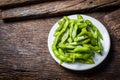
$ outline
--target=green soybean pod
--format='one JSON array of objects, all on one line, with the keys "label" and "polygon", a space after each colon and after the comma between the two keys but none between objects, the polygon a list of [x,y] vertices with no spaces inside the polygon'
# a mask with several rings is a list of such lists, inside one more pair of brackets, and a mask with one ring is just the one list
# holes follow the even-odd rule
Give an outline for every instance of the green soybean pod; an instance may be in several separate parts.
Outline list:
[{"label": "green soybean pod", "polygon": [[73,36],[72,35],[74,24],[74,20],[70,20],[70,31],[69,32],[71,40],[70,42],[74,41],[73,40]]},{"label": "green soybean pod", "polygon": [[74,50],[69,50],[69,52],[89,52],[90,50],[90,48],[86,47],[77,46]]},{"label": "green soybean pod", "polygon": [[69,24],[68,20],[66,20],[66,21],[63,28],[58,35],[59,36],[56,36],[54,43],[55,44],[57,44],[60,39],[61,39],[61,35],[65,32]]},{"label": "green soybean pod", "polygon": [[57,46],[63,49],[74,49],[75,47],[75,46],[68,44],[60,44]]},{"label": "green soybean pod", "polygon": [[95,25],[92,25],[92,27],[95,33],[96,30],[96,34],[97,33],[99,38],[102,39],[103,39],[103,36],[102,35]]},{"label": "green soybean pod", "polygon": [[77,37],[73,40],[76,42],[81,41],[87,38],[89,38],[85,35],[83,36]]},{"label": "green soybean pod", "polygon": [[72,62],[75,62],[75,55],[70,53],[66,53],[69,54],[69,58],[73,59],[72,60]]},{"label": "green soybean pod", "polygon": [[53,50],[54,55],[58,58],[59,58],[59,52],[57,50]]},{"label": "green soybean pod", "polygon": [[55,37],[55,41],[54,39],[52,46],[52,50],[57,50],[56,44],[57,46],[57,39]]},{"label": "green soybean pod", "polygon": [[90,26],[92,25],[92,22],[89,20],[85,20],[85,23]]},{"label": "green soybean pod", "polygon": [[84,21],[83,17],[79,14],[77,15],[78,21],[79,22],[84,22]]},{"label": "green soybean pod", "polygon": [[87,32],[86,28],[82,28],[81,32],[77,35],[77,37],[87,34]]},{"label": "green soybean pod", "polygon": [[63,28],[65,21],[65,19],[62,20],[58,22],[59,26],[56,30],[54,34],[57,32],[58,32]]},{"label": "green soybean pod", "polygon": [[91,57],[93,55],[90,53],[84,53],[83,58],[84,59],[86,60],[87,59]]},{"label": "green soybean pod", "polygon": [[96,30],[93,35],[95,39],[96,38],[97,40],[98,36],[97,30]]},{"label": "green soybean pod", "polygon": [[92,27],[92,30],[97,32],[98,36],[99,37],[101,38],[99,39],[103,39],[103,37],[99,31],[96,26],[94,26],[90,20],[85,20],[85,23]]},{"label": "green soybean pod", "polygon": [[76,42],[68,43],[72,46],[75,46],[80,45]]},{"label": "green soybean pod", "polygon": [[66,57],[62,55],[60,55],[58,56],[61,61],[66,61]]},{"label": "green soybean pod", "polygon": [[94,38],[93,34],[95,33],[92,34],[90,31],[87,31],[86,34],[89,38]]},{"label": "green soybean pod", "polygon": [[67,42],[71,43],[73,40],[69,37],[68,36]]},{"label": "green soybean pod", "polygon": [[98,37],[103,40],[103,37],[99,30],[97,30]]},{"label": "green soybean pod", "polygon": [[89,58],[83,62],[86,64],[94,64],[95,63],[93,59],[91,58]]},{"label": "green soybean pod", "polygon": [[85,64],[94,64],[95,63],[93,59],[90,58],[90,59],[85,60],[81,59],[77,59],[76,62],[79,62]]},{"label": "green soybean pod", "polygon": [[101,48],[100,50],[99,46],[90,46],[91,49],[99,53],[101,52]]},{"label": "green soybean pod", "polygon": [[58,48],[59,54],[64,56],[64,51],[60,48]]},{"label": "green soybean pod", "polygon": [[83,18],[79,13],[77,16],[78,19],[83,19]]},{"label": "green soybean pod", "polygon": [[91,45],[96,46],[97,44],[97,39],[93,38],[92,37],[90,41]]},{"label": "green soybean pod", "polygon": [[77,23],[80,29],[88,27],[87,26],[87,24],[85,23]]},{"label": "green soybean pod", "polygon": [[54,37],[59,36],[57,35],[61,32],[58,31],[54,33]]},{"label": "green soybean pod", "polygon": [[[87,53],[71,53],[70,56],[70,58],[80,59],[84,59],[85,60],[91,57],[91,54]],[[74,56],[74,57],[73,58],[73,56]]]},{"label": "green soybean pod", "polygon": [[74,28],[72,33],[73,39],[77,36],[77,32],[78,26],[75,24]]},{"label": "green soybean pod", "polygon": [[[56,57],[60,60],[60,64],[63,64],[61,63],[66,61],[66,57],[65,57],[62,52],[62,56],[59,52],[61,51],[58,52],[57,50],[53,50],[54,53]],[[60,49],[59,48],[59,50],[60,50]]]},{"label": "green soybean pod", "polygon": [[83,59],[83,55],[78,53],[74,53],[75,57],[75,59]]},{"label": "green soybean pod", "polygon": [[64,43],[67,39],[69,35],[69,29],[67,29],[67,30],[63,35],[60,43]]},{"label": "green soybean pod", "polygon": [[76,59],[76,62],[82,63],[86,64],[85,61],[86,60],[80,59]]},{"label": "green soybean pod", "polygon": [[69,56],[72,60],[73,58],[76,59],[82,59],[83,57],[83,55],[79,53],[66,53],[70,55]]},{"label": "green soybean pod", "polygon": [[67,16],[63,16],[63,20],[64,19],[69,21],[70,20]]},{"label": "green soybean pod", "polygon": [[78,42],[78,44],[86,44],[90,42],[90,38],[88,38],[82,41]]},{"label": "green soybean pod", "polygon": [[72,59],[67,57],[66,60],[66,62],[71,63],[74,61]]},{"label": "green soybean pod", "polygon": [[100,52],[99,52],[102,56],[102,53],[103,47],[101,42],[99,41],[98,40],[98,45],[100,49]]},{"label": "green soybean pod", "polygon": [[60,59],[60,64],[64,63],[62,62],[72,63],[73,61],[73,60],[65,55],[60,55],[59,53],[58,59]]}]

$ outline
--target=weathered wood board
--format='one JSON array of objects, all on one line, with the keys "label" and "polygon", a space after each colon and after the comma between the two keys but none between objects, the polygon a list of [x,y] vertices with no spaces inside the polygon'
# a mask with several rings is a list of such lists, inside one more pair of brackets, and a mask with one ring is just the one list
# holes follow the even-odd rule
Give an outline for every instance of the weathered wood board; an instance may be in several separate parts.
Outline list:
[{"label": "weathered wood board", "polygon": [[104,22],[109,26],[110,26],[112,33],[113,31],[114,38],[120,41],[120,9],[119,9],[115,11],[110,13],[111,14],[107,14],[104,18]]},{"label": "weathered wood board", "polygon": [[[67,0],[63,1],[57,0],[55,1],[49,1],[42,3],[21,6],[14,8],[4,10],[0,11],[0,80],[120,80],[120,28],[120,9],[114,9],[111,7],[115,6],[119,6],[120,2],[120,0]],[[103,63],[98,66],[97,67],[90,70],[84,71],[73,71],[66,69],[62,67],[53,60],[48,50],[47,43],[48,36],[49,32],[52,27],[62,16],[54,16],[58,14],[61,15],[61,14],[66,15],[68,12],[77,14],[81,13],[83,10],[84,14],[91,16],[97,19],[105,25],[105,26],[109,32],[111,39],[111,48],[109,54]],[[5,1],[11,1],[11,3],[3,3],[7,6],[12,5],[21,4],[22,2],[23,1],[27,2],[29,0],[4,0]],[[3,21],[2,19],[7,19],[12,20],[12,18],[19,19],[21,20],[19,21],[14,22],[10,22],[8,23]],[[31,17],[31,15],[34,19],[29,20],[29,19],[22,21],[21,17],[25,19],[27,17]],[[42,16],[47,16],[45,15],[50,16],[45,18],[41,17],[42,18],[36,18]],[[98,9],[97,10],[98,11],[88,12],[94,9]],[[103,10],[98,10],[101,6]],[[111,8],[107,11],[106,7]],[[1,2],[0,5],[3,4]]]},{"label": "weathered wood board", "polygon": [[62,1],[58,0],[60,1],[55,1],[44,3],[39,4],[35,5],[32,5],[23,7],[19,7],[15,8],[2,11],[2,19],[17,18],[19,19],[21,17],[40,17],[52,15],[52,16],[56,14],[57,15],[66,14],[73,13],[77,11],[80,13],[81,12],[87,12],[88,10],[90,11],[94,9],[103,8],[101,7],[115,6],[119,6],[120,4],[120,0],[93,0],[95,1],[91,0],[68,0]]}]

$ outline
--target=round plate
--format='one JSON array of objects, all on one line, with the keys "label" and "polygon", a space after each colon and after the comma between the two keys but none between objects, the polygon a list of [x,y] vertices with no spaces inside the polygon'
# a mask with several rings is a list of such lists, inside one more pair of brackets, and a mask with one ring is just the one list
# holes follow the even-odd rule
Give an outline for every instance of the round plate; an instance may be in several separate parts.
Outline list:
[{"label": "round plate", "polygon": [[[102,35],[103,36],[103,40],[101,40],[103,47],[103,49],[102,56],[96,53],[95,54],[94,60],[95,64],[85,64],[77,62],[75,63],[65,63],[65,62],[60,65],[68,69],[80,71],[81,70],[87,70],[95,67],[101,63],[107,56],[109,52],[110,46],[110,37],[107,30],[102,23],[97,20],[96,19],[86,15],[82,15],[84,19],[87,19],[91,21],[98,29]],[[59,26],[57,22],[52,28],[50,31],[48,38],[48,47],[51,55],[56,62],[59,63],[60,61],[54,54],[52,50],[52,45],[53,41],[55,38],[53,35],[55,31],[58,27]],[[67,16],[71,19],[77,19],[77,13],[76,15],[73,15]]]}]

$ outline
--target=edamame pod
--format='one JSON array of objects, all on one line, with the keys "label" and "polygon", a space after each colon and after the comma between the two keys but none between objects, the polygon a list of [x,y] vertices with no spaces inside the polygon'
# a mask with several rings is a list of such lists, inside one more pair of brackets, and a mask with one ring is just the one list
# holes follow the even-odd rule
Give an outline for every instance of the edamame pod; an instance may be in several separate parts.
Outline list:
[{"label": "edamame pod", "polygon": [[77,46],[75,49],[71,50],[68,51],[70,52],[89,52],[90,50],[91,49],[87,47]]}]

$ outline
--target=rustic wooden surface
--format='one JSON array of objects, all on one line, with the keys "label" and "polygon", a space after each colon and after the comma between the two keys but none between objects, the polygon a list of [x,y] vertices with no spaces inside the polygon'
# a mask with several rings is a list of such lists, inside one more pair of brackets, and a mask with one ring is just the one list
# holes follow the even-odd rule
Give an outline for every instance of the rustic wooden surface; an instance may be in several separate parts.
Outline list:
[{"label": "rustic wooden surface", "polygon": [[5,9],[17,7],[26,5],[35,4],[43,2],[48,2],[55,1],[57,0],[0,0],[0,7],[1,9]]},{"label": "rustic wooden surface", "polygon": [[4,10],[2,13],[2,18],[5,19],[13,18],[28,17],[38,17],[38,16],[40,17],[57,14],[61,14],[65,13],[63,14],[67,13],[66,14],[71,12],[72,14],[73,10],[75,13],[75,11],[84,12],[82,11],[87,12],[89,10],[97,9],[99,8],[111,6],[115,6],[120,5],[120,0],[93,0],[95,1],[91,0],[64,0],[66,1],[62,0],[64,1],[58,0],[60,1],[55,1],[44,3],[39,4],[35,5],[31,5],[26,7],[27,6],[23,7],[21,7],[17,8],[19,7],[12,9]]},{"label": "rustic wooden surface", "polygon": [[103,23],[108,30],[110,34],[111,38],[111,49],[108,56],[103,63],[96,67],[96,68],[86,71],[79,71],[79,72],[66,69],[62,67],[55,62],[50,55],[49,50],[48,52],[47,41],[48,35],[50,30],[55,23],[55,22],[61,18],[61,16],[57,17],[40,18],[38,19],[20,21],[12,22],[7,23],[0,20],[0,80],[120,80],[120,42],[119,40],[120,36],[119,31],[120,33],[120,28],[119,24],[120,20],[120,14],[119,16],[120,9],[112,9],[107,11],[103,11],[105,10],[96,11],[89,13],[88,12],[84,13],[97,19]]},{"label": "rustic wooden surface", "polygon": [[0,0],[0,6],[5,6],[19,4],[17,3],[22,4],[30,2],[36,1],[38,0]]},{"label": "rustic wooden surface", "polygon": [[117,10],[109,14],[104,17],[104,20],[109,27],[110,25],[110,27],[112,31],[110,32],[113,32],[114,36],[114,38],[120,41],[120,9]]}]

